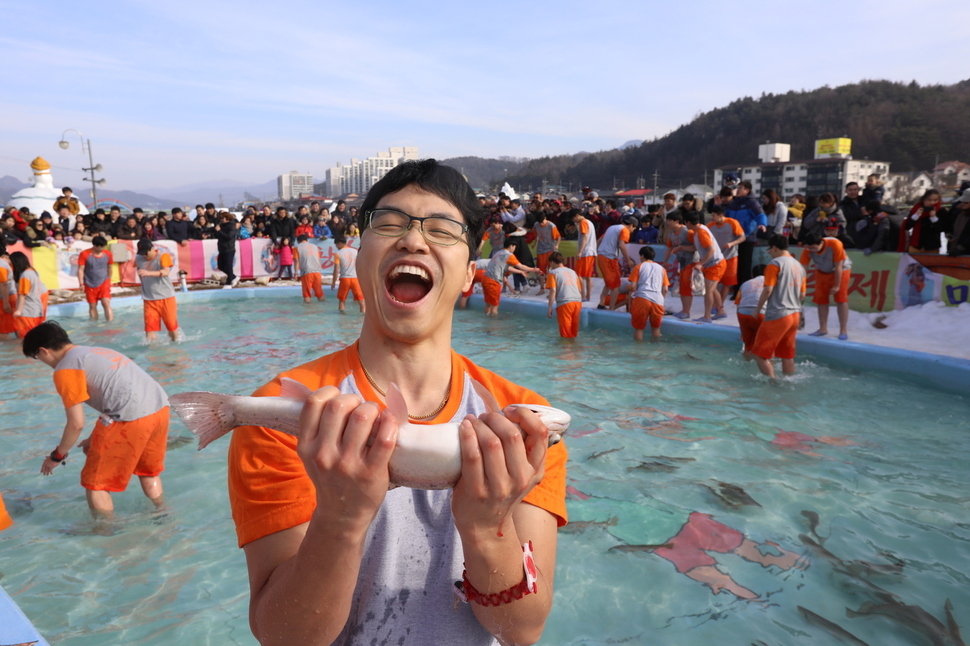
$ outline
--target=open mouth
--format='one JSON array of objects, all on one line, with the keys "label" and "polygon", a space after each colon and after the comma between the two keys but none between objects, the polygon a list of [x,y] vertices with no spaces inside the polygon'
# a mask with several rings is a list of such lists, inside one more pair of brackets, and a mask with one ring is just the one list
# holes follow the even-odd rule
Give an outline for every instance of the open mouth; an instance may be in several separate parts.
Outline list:
[{"label": "open mouth", "polygon": [[395,266],[389,273],[385,282],[386,290],[395,301],[405,304],[409,304],[417,302],[424,298],[431,290],[433,286],[433,280],[429,272],[421,266],[403,264]]}]

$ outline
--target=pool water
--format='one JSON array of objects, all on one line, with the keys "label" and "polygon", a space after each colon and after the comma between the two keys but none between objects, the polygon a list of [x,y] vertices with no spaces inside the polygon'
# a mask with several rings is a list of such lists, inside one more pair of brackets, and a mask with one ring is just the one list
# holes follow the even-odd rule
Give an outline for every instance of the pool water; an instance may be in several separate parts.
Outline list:
[{"label": "pool water", "polygon": [[[633,343],[628,333],[585,329],[576,343],[559,340],[554,321],[505,314],[487,321],[480,311],[457,312],[455,348],[473,360],[544,395],[574,417],[568,440],[571,525],[560,531],[555,604],[541,644],[820,644],[837,640],[824,618],[872,645],[932,643],[932,633],[946,627],[945,603],[964,630],[970,629],[970,443],[967,436],[970,400],[901,379],[832,368],[800,358],[795,379],[771,383],[737,356],[735,347],[669,338],[660,343]],[[114,497],[118,519],[108,536],[94,532],[77,478],[82,456],[74,455],[48,479],[39,474],[41,459],[59,438],[65,419],[47,367],[22,356],[16,343],[0,343],[3,389],[0,405],[0,487],[18,524],[0,535],[0,582],[49,642],[74,646],[116,643],[255,644],[248,627],[248,583],[243,552],[237,548],[227,499],[224,439],[198,453],[181,423],[174,417],[164,481],[168,509],[155,514],[135,482]],[[189,339],[183,344],[147,346],[142,341],[140,308],[119,308],[113,325],[76,318],[61,319],[75,343],[109,346],[131,356],[171,393],[195,389],[247,394],[275,373],[341,347],[357,338],[360,316],[337,314],[335,301],[303,305],[296,290],[280,291],[278,297],[183,304],[179,319]],[[714,523],[733,541],[672,560],[660,557],[689,518]],[[719,594],[675,569],[675,562],[706,565],[750,601],[724,590]],[[731,551],[742,536],[758,548],[740,555]],[[882,615],[848,616],[847,610],[891,611],[895,619]]]}]

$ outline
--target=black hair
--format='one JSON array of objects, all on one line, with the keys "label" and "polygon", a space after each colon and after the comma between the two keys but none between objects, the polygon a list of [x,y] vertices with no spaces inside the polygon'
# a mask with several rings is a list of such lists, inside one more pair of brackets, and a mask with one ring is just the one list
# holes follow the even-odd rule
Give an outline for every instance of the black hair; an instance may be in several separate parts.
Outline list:
[{"label": "black hair", "polygon": [[93,246],[98,247],[107,247],[107,241],[102,235],[98,235],[93,237],[91,241]]},{"label": "black hair", "polygon": [[622,216],[621,220],[622,224],[630,226],[638,226],[639,223],[635,215],[630,214]]},{"label": "black hair", "polygon": [[206,203],[205,208],[207,210],[211,209],[215,211],[215,207],[214,203],[208,202],[210,203]]},{"label": "black hair", "polygon": [[297,241],[301,243],[307,241],[308,239],[307,235],[305,234],[299,234],[301,235],[297,236]]},{"label": "black hair", "polygon": [[554,251],[549,254],[548,261],[554,263],[561,265],[564,263],[564,257],[562,253],[558,251]]},{"label": "black hair", "polygon": [[478,248],[485,230],[485,213],[473,190],[460,172],[454,168],[440,164],[435,159],[411,160],[405,161],[392,169],[370,189],[363,203],[358,210],[358,229],[364,233],[368,224],[370,213],[386,195],[396,192],[412,185],[437,196],[456,207],[463,217],[467,228],[467,239],[470,255],[472,250]]},{"label": "black hair", "polygon": [[643,245],[639,251],[639,255],[645,260],[654,260],[656,256],[656,251],[649,245]]},{"label": "black hair", "polygon": [[345,236],[341,235],[340,235],[333,237],[333,242],[335,245],[338,244],[346,244],[347,241]]},{"label": "black hair", "polygon": [[65,186],[65,187],[62,188],[62,193],[65,191],[71,191],[73,194],[73,189],[70,187]]},{"label": "black hair", "polygon": [[725,211],[723,207],[719,205],[714,205],[711,209],[712,214],[716,213],[723,214]]},{"label": "black hair", "polygon": [[871,213],[877,213],[882,210],[881,203],[876,200],[870,200],[863,205],[865,209]]},{"label": "black hair", "polygon": [[723,198],[724,197],[733,197],[734,193],[731,188],[727,187],[722,187],[719,192],[719,196]]},{"label": "black hair", "polygon": [[700,224],[700,214],[695,211],[688,211],[683,214],[683,219],[686,224],[691,224],[695,225]]},{"label": "black hair", "polygon": [[752,268],[752,276],[755,277],[763,276],[766,269],[766,265],[762,264],[758,264]]},{"label": "black hair", "polygon": [[137,250],[137,254],[145,256],[150,252],[153,247],[153,242],[147,239],[143,238],[138,241]]},{"label": "black hair", "polygon": [[94,214],[95,216],[99,214],[104,215],[105,215],[105,212],[103,208],[97,208]]},{"label": "black hair", "polygon": [[197,204],[194,208],[198,209],[199,208],[206,208],[201,204]]},{"label": "black hair", "polygon": [[19,280],[24,271],[31,267],[26,255],[22,252],[17,251],[10,254],[10,263],[12,267],[15,282]]},{"label": "black hair", "polygon": [[768,243],[769,247],[774,247],[785,252],[788,248],[788,237],[781,234],[774,234],[769,238]]},{"label": "black hair", "polygon": [[675,210],[670,213],[665,217],[668,222],[671,221],[683,223],[683,217],[680,212]]},{"label": "black hair", "polygon": [[517,245],[517,241],[514,238],[510,237],[506,237],[503,244],[503,249],[507,248],[511,246]]},{"label": "black hair", "polygon": [[640,218],[640,223],[642,224],[646,223],[647,224],[652,224],[653,218],[653,217],[649,215],[645,215]]},{"label": "black hair", "polygon": [[814,232],[808,232],[804,237],[802,241],[804,245],[812,246],[820,243],[823,237]]},{"label": "black hair", "polygon": [[67,332],[55,321],[48,320],[30,330],[23,338],[22,347],[23,354],[27,357],[34,358],[41,349],[45,348],[52,351],[61,350],[64,346],[72,344]]}]

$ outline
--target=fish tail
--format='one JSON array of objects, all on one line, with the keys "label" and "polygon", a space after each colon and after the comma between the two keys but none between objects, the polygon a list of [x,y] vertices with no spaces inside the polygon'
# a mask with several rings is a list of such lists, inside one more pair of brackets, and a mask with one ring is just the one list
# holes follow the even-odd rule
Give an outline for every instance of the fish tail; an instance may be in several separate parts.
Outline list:
[{"label": "fish tail", "polygon": [[215,440],[231,431],[237,425],[232,407],[229,403],[232,396],[206,392],[190,392],[176,394],[169,397],[170,404],[185,425],[199,440],[198,447],[199,451]]}]

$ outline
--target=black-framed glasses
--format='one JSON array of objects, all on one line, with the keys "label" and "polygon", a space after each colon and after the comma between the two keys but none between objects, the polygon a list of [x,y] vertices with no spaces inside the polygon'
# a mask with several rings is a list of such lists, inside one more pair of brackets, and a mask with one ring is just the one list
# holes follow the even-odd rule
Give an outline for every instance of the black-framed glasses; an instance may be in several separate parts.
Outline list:
[{"label": "black-framed glasses", "polygon": [[453,219],[441,216],[416,217],[394,209],[375,209],[367,212],[368,228],[378,235],[386,237],[403,237],[416,221],[419,225],[419,229],[426,240],[430,243],[442,246],[451,246],[457,244],[468,230],[468,226]]}]

